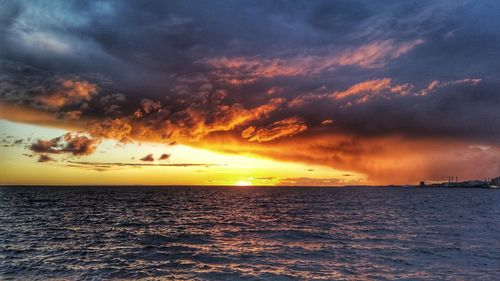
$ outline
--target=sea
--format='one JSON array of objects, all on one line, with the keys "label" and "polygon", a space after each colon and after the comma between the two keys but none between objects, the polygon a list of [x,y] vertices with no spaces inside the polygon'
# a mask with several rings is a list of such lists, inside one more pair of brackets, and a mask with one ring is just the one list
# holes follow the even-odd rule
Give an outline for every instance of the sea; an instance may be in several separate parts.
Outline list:
[{"label": "sea", "polygon": [[0,187],[0,280],[500,280],[500,190],[453,188],[357,187],[328,188],[322,187],[94,187]]}]

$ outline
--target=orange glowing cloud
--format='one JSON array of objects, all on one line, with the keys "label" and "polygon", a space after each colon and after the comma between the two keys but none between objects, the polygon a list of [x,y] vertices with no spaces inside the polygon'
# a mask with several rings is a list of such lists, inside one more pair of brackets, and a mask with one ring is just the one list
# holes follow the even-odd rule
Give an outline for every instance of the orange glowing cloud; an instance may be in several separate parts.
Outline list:
[{"label": "orange glowing cloud", "polygon": [[219,79],[227,82],[231,84],[252,83],[258,78],[270,78],[282,76],[303,76],[316,74],[343,66],[357,66],[363,68],[378,68],[384,66],[387,61],[397,58],[406,53],[418,45],[424,42],[419,39],[413,41],[398,43],[392,40],[377,41],[353,48],[348,48],[341,51],[333,51],[328,52],[324,55],[303,55],[287,58],[276,58],[268,59],[257,57],[226,57],[210,58],[202,61],[214,69],[214,75]]},{"label": "orange glowing cloud", "polygon": [[350,96],[354,96],[359,94],[368,92],[373,93],[377,93],[390,88],[391,79],[387,78],[383,78],[385,79],[371,80],[356,84],[344,91],[332,94],[333,98],[338,99],[342,99]]},{"label": "orange glowing cloud", "polygon": [[263,128],[258,128],[258,129],[253,126],[251,126],[246,129],[242,131],[241,136],[251,141],[264,142],[284,137],[289,137],[297,134],[303,131],[307,130],[307,126],[301,118],[297,117],[292,117],[290,118],[284,119],[273,123]]},{"label": "orange glowing cloud", "polygon": [[35,100],[39,102],[41,105],[50,109],[58,109],[64,106],[69,105],[79,104],[86,101],[90,101],[97,93],[97,88],[96,84],[90,83],[86,81],[77,81],[59,79],[60,86],[44,95],[39,95],[35,97]]},{"label": "orange glowing cloud", "polygon": [[349,171],[366,175],[365,183],[374,184],[401,184],[416,183],[421,180],[428,181],[439,181],[445,179],[450,175],[460,175],[464,178],[481,178],[481,175],[487,174],[494,175],[500,172],[497,164],[500,160],[500,147],[491,147],[487,150],[473,149],[467,142],[449,139],[409,139],[396,135],[376,137],[359,137],[325,132],[320,134],[313,134],[297,136],[293,138],[284,138],[262,145],[257,142],[244,144],[233,138],[223,137],[214,137],[199,145],[212,149],[232,153],[264,156],[284,161],[293,161],[318,165],[324,165],[340,170]]},{"label": "orange glowing cloud", "polygon": [[202,103],[193,103],[186,108],[172,113],[165,110],[160,110],[147,114],[143,113],[114,119],[107,118],[90,122],[89,127],[89,131],[94,136],[117,139],[121,141],[140,140],[153,140],[167,142],[175,141],[194,142],[199,140],[210,133],[229,131],[253,121],[266,117],[271,113],[277,110],[286,101],[281,98],[273,98],[267,103],[253,108],[247,109],[240,104],[236,103],[229,105],[223,104],[218,101],[205,101]]},{"label": "orange glowing cloud", "polygon": [[22,105],[18,105],[2,102],[0,102],[0,118],[12,121],[38,125],[49,126],[59,128],[75,130],[85,129],[85,123],[81,120],[70,118],[70,120],[63,118],[57,118],[57,116],[52,113],[44,111],[30,107]]},{"label": "orange glowing cloud", "polygon": [[343,102],[348,106],[354,103],[365,103],[376,98],[390,99],[396,97],[400,97],[408,95],[419,96],[425,96],[440,88],[443,88],[449,86],[466,84],[471,85],[476,85],[481,82],[481,79],[473,78],[467,78],[459,80],[445,81],[441,81],[433,80],[426,88],[419,90],[415,90],[413,85],[409,83],[399,84],[394,84],[391,78],[383,78],[381,79],[377,79],[365,81],[355,84],[348,88],[342,91],[337,91],[330,93],[318,93],[320,94],[310,93],[297,96],[288,102],[289,107],[294,108],[302,106],[311,101],[325,99],[330,99],[334,101]]},{"label": "orange glowing cloud", "polygon": [[[30,147],[32,151],[41,155],[66,153],[76,156],[88,155],[94,151],[102,138],[115,139],[122,142],[145,141],[168,143],[177,142],[227,153],[244,154],[281,160],[328,166],[336,169],[365,175],[369,183],[413,183],[419,180],[437,180],[446,178],[446,174],[460,174],[470,178],[488,172],[494,173],[499,149],[494,145],[487,151],[471,149],[471,143],[441,138],[405,138],[405,131],[383,132],[367,132],[363,129],[347,128],[345,117],[309,114],[303,118],[298,116],[297,108],[314,99],[323,99],[331,103],[333,109],[350,102],[367,102],[376,98],[406,98],[423,99],[422,90],[414,90],[412,84],[396,84],[389,77],[364,81],[338,91],[314,93],[298,96],[292,99],[266,97],[261,103],[251,107],[229,100],[225,91],[215,90],[207,84],[200,91],[196,97],[174,107],[152,99],[144,99],[127,113],[113,117],[108,117],[77,114],[79,118],[61,118],[48,109],[41,110],[10,104],[0,104],[6,109],[0,111],[7,119],[48,125],[73,126],[89,133],[85,136],[71,134],[49,140],[39,140]],[[425,90],[431,92],[449,85],[467,84],[476,85],[481,79],[467,79],[431,83]],[[291,177],[283,183],[295,181],[306,185],[306,179]],[[367,125],[369,130],[378,128],[376,123]],[[478,161],[485,161],[485,165],[471,165]],[[85,103],[86,98],[73,100]],[[456,166],[461,162],[470,164]],[[103,104],[103,98],[96,100]],[[331,184],[332,179],[324,179]],[[354,125],[363,126],[360,122]]]},{"label": "orange glowing cloud", "polygon": [[418,94],[418,95],[423,96],[425,96],[437,89],[453,85],[467,84],[476,85],[482,81],[482,79],[474,78],[465,78],[465,79],[450,81],[442,81],[434,80],[429,84],[427,88],[421,90]]},{"label": "orange glowing cloud", "polygon": [[402,96],[410,94],[413,86],[409,84],[399,84],[393,85],[391,78],[384,78],[382,79],[378,79],[370,80],[358,83],[342,91],[337,91],[330,93],[323,93],[317,94],[311,93],[295,97],[288,104],[289,107],[300,107],[310,101],[324,99],[328,99],[336,101],[346,101],[349,106],[352,102],[359,103],[365,103],[371,100],[371,99],[383,97],[389,99],[395,96]]}]

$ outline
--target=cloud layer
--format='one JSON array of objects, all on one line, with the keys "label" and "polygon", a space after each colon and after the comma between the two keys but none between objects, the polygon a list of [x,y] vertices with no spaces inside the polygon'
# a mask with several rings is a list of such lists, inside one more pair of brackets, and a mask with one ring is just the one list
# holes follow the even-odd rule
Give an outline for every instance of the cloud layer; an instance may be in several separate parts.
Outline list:
[{"label": "cloud layer", "polygon": [[[500,5],[497,1],[421,2],[360,1],[264,1],[158,2],[101,1],[88,3],[77,1],[53,1],[46,3],[27,1],[9,1],[1,4],[0,22],[0,117],[12,120],[82,130],[84,135],[69,134],[52,140],[38,140],[29,148],[43,157],[50,153],[66,153],[78,156],[91,154],[102,138],[111,138],[121,141],[152,141],[168,143],[183,143],[227,152],[257,154],[262,156],[324,165],[366,174],[371,182],[392,182],[391,177],[405,182],[426,179],[436,180],[458,172],[471,177],[489,177],[500,173],[498,155],[500,132],[499,60],[500,32],[497,27]],[[487,167],[481,171],[476,168],[478,159]],[[490,147],[485,152],[470,147]]]},{"label": "cloud layer", "polygon": [[46,153],[57,154],[66,153],[70,154],[74,156],[79,156],[92,154],[96,149],[100,139],[93,138],[85,135],[80,135],[69,133],[65,134],[65,135],[48,140],[44,140],[40,139],[35,142],[29,147],[32,152],[37,153]]}]

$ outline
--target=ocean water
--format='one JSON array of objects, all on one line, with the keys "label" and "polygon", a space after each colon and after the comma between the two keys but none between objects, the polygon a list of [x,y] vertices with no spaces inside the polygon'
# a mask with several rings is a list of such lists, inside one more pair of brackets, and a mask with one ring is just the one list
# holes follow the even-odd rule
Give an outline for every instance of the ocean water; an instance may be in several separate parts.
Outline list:
[{"label": "ocean water", "polygon": [[0,187],[0,279],[5,280],[220,280],[500,280],[500,191],[480,189],[357,188],[239,187]]}]

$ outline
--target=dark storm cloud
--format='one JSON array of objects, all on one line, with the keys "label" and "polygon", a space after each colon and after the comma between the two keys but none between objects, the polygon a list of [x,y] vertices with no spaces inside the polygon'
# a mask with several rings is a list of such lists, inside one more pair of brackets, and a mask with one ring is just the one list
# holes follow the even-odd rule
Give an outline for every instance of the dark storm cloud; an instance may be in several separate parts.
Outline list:
[{"label": "dark storm cloud", "polygon": [[162,154],[161,155],[159,158],[159,160],[167,160],[172,156],[169,154],[164,154],[166,153]]},{"label": "dark storm cloud", "polygon": [[497,23],[500,16],[500,1],[270,1],[2,1],[0,14],[0,98],[5,103],[25,106],[48,112],[64,122],[87,122],[87,130],[96,137],[111,137],[122,141],[145,140],[172,142],[198,142],[211,135],[225,133],[235,138],[242,144],[268,143],[305,136],[334,135],[367,138],[395,135],[411,138],[459,139],[467,142],[496,144],[500,134],[499,108],[500,30]]},{"label": "dark storm cloud", "polygon": [[145,156],[140,159],[141,161],[148,162],[153,162],[155,160],[153,154],[149,154]]},{"label": "dark storm cloud", "polygon": [[43,140],[39,139],[30,146],[30,150],[36,153],[50,153],[54,154],[67,153],[71,154],[74,156],[79,156],[92,154],[96,149],[100,141],[101,140],[82,135],[68,133],[60,137],[53,138],[49,140]]}]

